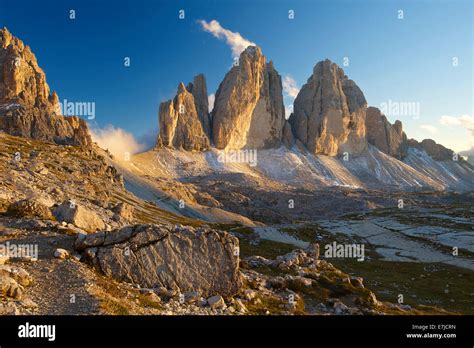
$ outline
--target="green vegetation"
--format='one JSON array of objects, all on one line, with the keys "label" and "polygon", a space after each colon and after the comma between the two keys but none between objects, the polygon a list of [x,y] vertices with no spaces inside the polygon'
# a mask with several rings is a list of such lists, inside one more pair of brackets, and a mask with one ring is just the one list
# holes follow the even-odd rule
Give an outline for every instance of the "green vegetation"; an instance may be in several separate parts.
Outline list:
[{"label": "green vegetation", "polygon": [[349,259],[339,260],[334,258],[331,262],[337,267],[352,275],[363,277],[365,285],[376,293],[377,297],[381,300],[397,303],[399,294],[403,295],[404,303],[414,307],[421,306],[435,306],[451,311],[474,315],[474,292],[472,284],[474,284],[474,271],[459,268],[443,264],[429,264],[410,262],[393,262],[373,259],[362,262]]},{"label": "green vegetation", "polygon": [[241,258],[258,255],[269,259],[273,259],[277,256],[285,254],[292,251],[297,248],[293,245],[277,242],[266,240],[259,240],[259,243],[257,245],[253,245],[246,239],[240,239],[240,254]]},{"label": "green vegetation", "polygon": [[162,310],[164,309],[160,302],[153,301],[149,296],[141,294],[139,294],[137,298],[141,306],[151,308]]},{"label": "green vegetation", "polygon": [[128,315],[130,314],[128,308],[120,303],[119,301],[110,298],[106,299],[105,298],[100,301],[100,307],[101,311],[105,314],[116,315]]}]

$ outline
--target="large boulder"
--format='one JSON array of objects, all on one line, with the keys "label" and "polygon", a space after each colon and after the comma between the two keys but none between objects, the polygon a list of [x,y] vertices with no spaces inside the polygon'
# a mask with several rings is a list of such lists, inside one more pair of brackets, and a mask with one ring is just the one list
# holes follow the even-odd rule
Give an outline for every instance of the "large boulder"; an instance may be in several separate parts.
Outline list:
[{"label": "large boulder", "polygon": [[66,201],[54,209],[54,215],[58,221],[70,223],[83,230],[89,232],[93,232],[105,229],[105,225],[102,219],[94,212],[74,202],[70,201]]},{"label": "large boulder", "polygon": [[289,120],[297,139],[302,142],[311,153],[334,156],[347,152],[351,154],[358,154],[367,151],[367,141],[365,135],[365,117],[367,105],[364,95],[355,82],[347,78],[342,69],[327,59],[316,64],[312,75],[301,89],[294,102],[294,112]]},{"label": "large boulder", "polygon": [[38,139],[42,141],[73,145],[84,145],[88,146],[92,144],[86,121],[75,116],[67,117],[62,116],[59,107],[59,98],[55,92],[51,93],[46,81],[46,77],[42,69],[38,66],[36,58],[29,47],[17,38],[12,36],[8,30],[5,28],[0,30],[0,129],[12,135]]},{"label": "large boulder", "polygon": [[212,132],[214,144],[218,149],[235,150],[243,148],[250,148],[254,149],[276,147],[281,145],[285,116],[282,93],[282,84],[280,76],[275,69],[272,62],[267,63],[259,47],[249,46],[240,55],[238,65],[232,67],[221,83],[216,93],[214,107],[212,113]]},{"label": "large boulder", "polygon": [[402,159],[406,156],[408,148],[408,142],[406,134],[403,131],[402,123],[398,120],[392,125],[377,107],[368,107],[365,120],[367,139],[369,143],[377,147],[381,151],[398,159]]},{"label": "large boulder", "polygon": [[195,291],[204,297],[219,294],[223,296],[231,296],[237,293],[241,286],[241,279],[239,269],[239,244],[238,239],[228,233],[204,228],[183,227],[163,225],[133,225],[109,232],[103,232],[87,235],[80,235],[75,243],[75,249],[84,252],[84,259],[90,262],[105,274],[118,280],[137,284],[142,287],[155,288],[164,287],[178,290],[182,292]]},{"label": "large boulder", "polygon": [[173,100],[169,100],[160,104],[159,115],[160,132],[157,143],[157,147],[173,147],[179,149],[201,151],[209,149],[210,145],[210,141],[199,116],[197,107],[202,105],[196,105],[194,96],[186,88],[183,83],[179,83],[177,94]]}]

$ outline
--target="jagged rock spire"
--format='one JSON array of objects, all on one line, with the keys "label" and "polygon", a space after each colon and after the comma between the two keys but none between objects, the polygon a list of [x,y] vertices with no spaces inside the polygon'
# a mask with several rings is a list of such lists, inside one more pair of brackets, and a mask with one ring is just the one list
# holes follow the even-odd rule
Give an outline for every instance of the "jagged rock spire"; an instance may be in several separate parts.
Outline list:
[{"label": "jagged rock spire", "polygon": [[188,84],[187,90],[193,95],[197,112],[202,125],[207,136],[210,138],[211,132],[211,121],[209,113],[209,106],[207,88],[206,80],[204,74],[200,74],[195,76],[193,82]]},{"label": "jagged rock spire", "polygon": [[[210,145],[209,137],[205,130],[198,113],[198,107],[201,106],[201,100],[197,103],[192,93],[186,89],[185,85],[181,82],[178,87],[176,95],[173,100],[169,100],[160,104],[159,117],[160,132],[157,143],[157,147],[173,147],[190,151],[201,151],[209,149]],[[204,97],[207,99],[207,95]]]},{"label": "jagged rock spire", "polygon": [[276,147],[281,145],[284,122],[285,122],[281,77],[274,68],[271,62],[267,64],[260,48],[255,46],[249,46],[240,55],[238,65],[233,67],[226,75],[216,93],[214,108],[212,114],[212,133],[215,146],[219,149],[261,148]]}]

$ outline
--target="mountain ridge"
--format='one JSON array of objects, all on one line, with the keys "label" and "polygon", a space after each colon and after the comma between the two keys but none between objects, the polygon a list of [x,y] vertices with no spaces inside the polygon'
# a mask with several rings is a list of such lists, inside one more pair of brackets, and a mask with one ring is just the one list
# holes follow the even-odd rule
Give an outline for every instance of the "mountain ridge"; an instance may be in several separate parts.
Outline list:
[{"label": "mountain ridge", "polygon": [[[227,72],[217,91],[213,111],[209,112],[207,84],[204,74],[197,75],[189,84],[179,83],[175,98],[160,104],[159,119],[160,130],[157,139],[156,150],[165,147],[194,152],[217,150],[225,151],[287,149],[288,155],[305,156],[309,154],[316,156],[308,162],[318,163],[319,170],[309,169],[307,174],[323,186],[328,182],[365,182],[365,177],[375,178],[374,182],[360,185],[348,184],[355,187],[367,187],[393,185],[403,190],[417,188],[440,190],[473,189],[468,175],[474,173],[473,167],[452,151],[430,139],[419,142],[406,136],[400,121],[391,124],[378,108],[369,106],[361,90],[354,81],[349,79],[341,68],[327,59],[316,64],[311,75],[296,97],[294,111],[286,120],[283,102],[283,91],[281,79],[272,61],[267,62],[259,46],[250,46],[241,53],[238,63]],[[32,51],[5,28],[0,31],[0,61],[4,72],[0,81],[0,129],[10,134],[59,144],[91,146],[92,142],[86,121],[76,116],[64,117],[58,110],[59,99],[56,93],[50,93],[45,74],[38,65]],[[330,168],[322,168],[322,163],[336,163],[318,156],[336,157],[340,164],[333,179],[324,178]],[[345,170],[353,171],[352,176],[364,176],[353,180],[343,179]],[[405,168],[407,175],[400,175],[398,168]],[[280,167],[276,171],[293,169]],[[405,180],[413,180],[408,186]],[[383,157],[378,152],[391,156]],[[449,175],[459,180],[450,180]]]},{"label": "mountain ridge", "polygon": [[[307,175],[323,178],[315,180],[324,186],[332,180],[338,185],[345,182],[351,182],[353,187],[392,187],[404,190],[422,189],[445,190],[471,190],[474,186],[468,177],[474,173],[473,167],[452,151],[430,139],[419,142],[414,139],[409,139],[403,129],[402,121],[397,120],[392,124],[378,108],[368,105],[363,93],[354,81],[349,79],[342,69],[328,59],[317,63],[311,76],[295,98],[294,111],[287,120],[282,114],[281,107],[273,108],[267,106],[282,105],[281,78],[271,62],[266,63],[260,48],[250,45],[240,56],[238,65],[231,68],[219,86],[213,111],[208,114],[213,135],[208,134],[209,144],[204,151],[218,150],[231,151],[263,150],[285,148],[289,153],[296,152],[298,156],[310,154],[316,157],[312,161],[319,162],[316,172],[312,168]],[[336,163],[329,160],[321,161],[321,156],[336,157],[342,166],[337,170],[340,174],[343,167],[352,172],[351,177],[364,176],[358,180],[335,176],[331,179],[325,178],[322,163]],[[261,100],[267,105],[266,113],[258,110]],[[292,170],[280,162],[282,166],[272,170],[279,171]],[[273,79],[273,92],[264,84]],[[177,149],[186,150],[186,146],[173,146]],[[458,178],[460,182],[450,179],[450,175]],[[221,109],[225,113],[233,116],[221,116]],[[191,112],[189,119],[198,119]],[[266,141],[271,132],[273,141]],[[159,139],[158,150],[163,146]],[[163,120],[160,112],[160,125]],[[431,171],[428,165],[436,168]],[[199,77],[205,81],[204,74]]]}]

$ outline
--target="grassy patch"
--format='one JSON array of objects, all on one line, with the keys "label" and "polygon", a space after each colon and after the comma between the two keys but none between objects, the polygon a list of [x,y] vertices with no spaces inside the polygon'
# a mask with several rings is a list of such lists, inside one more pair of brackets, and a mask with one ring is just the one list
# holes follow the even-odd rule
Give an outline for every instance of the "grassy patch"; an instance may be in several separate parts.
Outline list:
[{"label": "grassy patch", "polygon": [[164,309],[160,302],[153,301],[150,297],[142,294],[139,294],[137,298],[138,298],[139,304],[144,307],[152,308],[162,310]]},{"label": "grassy patch", "polygon": [[269,259],[273,259],[280,255],[284,255],[298,248],[293,245],[261,239],[257,245],[250,244],[248,240],[244,239],[240,239],[240,255],[242,259],[249,256],[254,256],[258,255]]},{"label": "grassy patch", "polygon": [[130,313],[127,307],[123,305],[118,301],[113,299],[107,298],[102,298],[100,301],[100,307],[101,311],[105,314],[116,315],[129,315]]},{"label": "grassy patch", "polygon": [[379,260],[373,260],[361,262],[347,259],[341,260],[335,259],[330,261],[337,267],[352,275],[363,276],[365,285],[376,293],[377,297],[382,300],[397,303],[399,294],[403,295],[404,303],[421,309],[422,306],[442,308],[452,312],[458,312],[468,314],[474,314],[474,292],[472,286],[474,282],[474,272],[469,270],[443,264],[428,264],[408,262],[394,262]]}]

